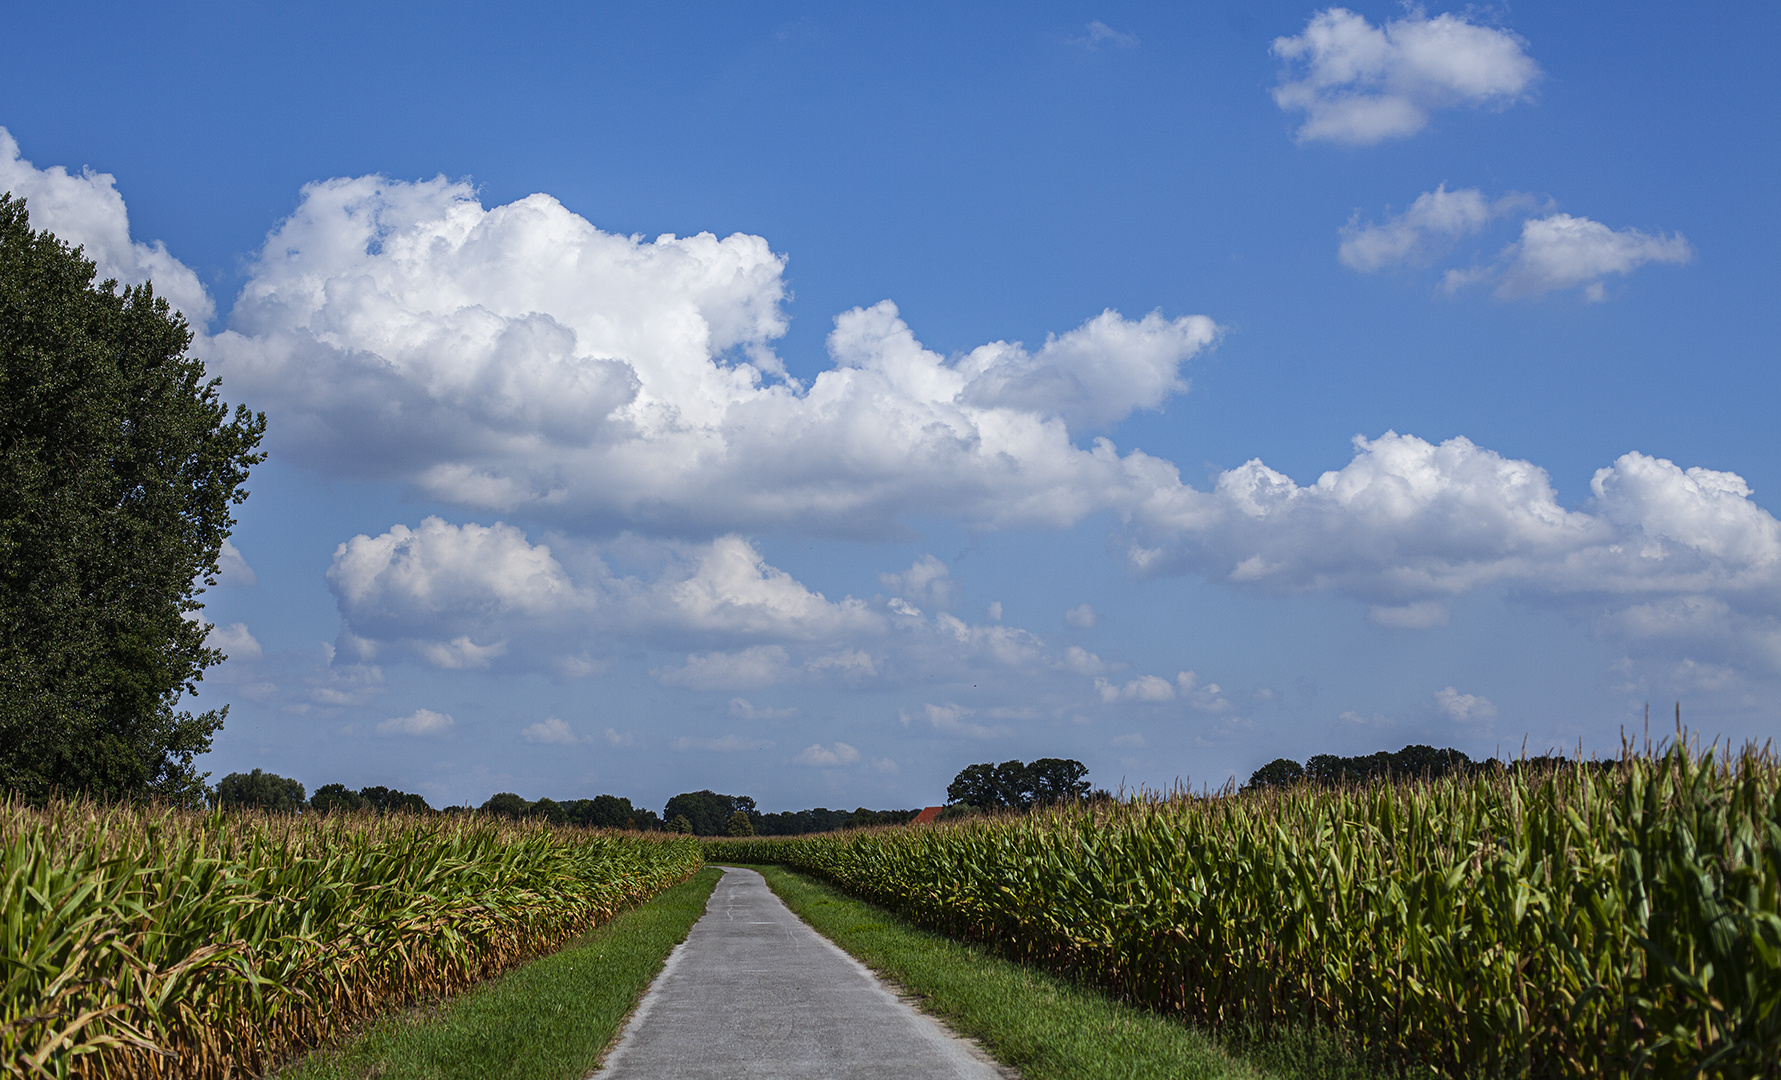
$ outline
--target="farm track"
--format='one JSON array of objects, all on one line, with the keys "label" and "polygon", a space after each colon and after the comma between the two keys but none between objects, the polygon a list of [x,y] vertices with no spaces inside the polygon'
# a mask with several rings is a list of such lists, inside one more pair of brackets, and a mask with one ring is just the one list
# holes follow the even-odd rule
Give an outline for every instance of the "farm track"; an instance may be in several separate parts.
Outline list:
[{"label": "farm track", "polygon": [[746,1077],[824,1080],[996,1080],[1009,1074],[903,1001],[861,965],[790,912],[755,871],[727,868],[702,918],[652,986],[596,1080],[713,1080]]}]

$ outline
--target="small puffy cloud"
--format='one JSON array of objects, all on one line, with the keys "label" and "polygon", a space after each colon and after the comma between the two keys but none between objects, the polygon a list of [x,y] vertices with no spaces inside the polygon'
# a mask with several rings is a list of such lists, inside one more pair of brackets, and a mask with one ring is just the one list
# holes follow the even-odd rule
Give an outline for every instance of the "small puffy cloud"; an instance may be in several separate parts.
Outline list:
[{"label": "small puffy cloud", "polygon": [[214,316],[214,304],[194,271],[174,258],[159,241],[151,245],[132,240],[126,208],[112,175],[87,169],[74,176],[60,165],[40,170],[22,156],[17,140],[0,126],[0,190],[26,199],[31,227],[52,232],[63,242],[83,248],[84,256],[96,264],[96,283],[112,278],[127,286],[152,281],[156,295],[164,298],[201,332]]},{"label": "small puffy cloud", "polygon": [[1487,726],[1498,716],[1496,706],[1487,698],[1477,695],[1460,693],[1455,687],[1449,686],[1435,693],[1435,701],[1437,712],[1446,719],[1459,724]]},{"label": "small puffy cloud", "polygon": [[986,612],[987,618],[993,622],[1000,622],[1003,617],[1003,604],[999,601],[992,601],[987,605]]},{"label": "small puffy cloud", "polygon": [[205,638],[205,646],[209,648],[220,649],[231,659],[256,658],[262,656],[262,648],[243,622],[235,622],[225,626],[214,626]]},{"label": "small puffy cloud", "polygon": [[745,698],[735,697],[729,701],[729,711],[732,716],[750,720],[773,720],[784,719],[794,716],[799,712],[797,708],[758,708]]},{"label": "small puffy cloud", "polygon": [[1273,95],[1279,108],[1306,114],[1296,137],[1301,141],[1323,140],[1359,146],[1414,135],[1428,125],[1432,111],[1463,105],[1504,107],[1524,97],[1541,70],[1526,53],[1523,41],[1510,32],[1470,22],[1466,17],[1449,13],[1430,19],[1419,6],[1377,27],[1349,9],[1333,7],[1314,14],[1300,35],[1275,39],[1271,50],[1288,64]]},{"label": "small puffy cloud", "polygon": [[1059,664],[1065,670],[1081,675],[1092,677],[1099,676],[1106,672],[1107,666],[1101,657],[1078,646],[1070,646],[1066,650]]},{"label": "small puffy cloud", "polygon": [[381,735],[438,736],[449,732],[454,726],[454,719],[449,715],[422,708],[406,716],[387,719],[376,725],[376,732]]},{"label": "small puffy cloud", "polygon": [[906,571],[896,574],[887,573],[879,575],[880,585],[897,597],[943,610],[950,606],[956,586],[947,566],[929,553],[919,559]]},{"label": "small puffy cloud", "polygon": [[618,732],[615,728],[608,727],[603,734],[609,744],[615,747],[626,747],[634,745],[635,738],[632,732]]},{"label": "small puffy cloud", "polygon": [[860,760],[860,752],[850,745],[843,742],[836,742],[830,747],[814,744],[806,748],[793,757],[793,763],[812,767],[829,768],[850,765]]},{"label": "small puffy cloud", "polygon": [[1175,686],[1170,681],[1154,675],[1145,675],[1120,685],[1111,683],[1104,679],[1095,679],[1095,685],[1104,703],[1137,702],[1161,702],[1173,700],[1176,695]]},{"label": "small puffy cloud", "polygon": [[1176,685],[1179,696],[1197,711],[1212,713],[1222,713],[1231,709],[1231,703],[1223,696],[1223,690],[1219,684],[1214,682],[1201,684],[1195,671],[1180,671],[1176,679]]},{"label": "small puffy cloud", "polygon": [[1588,299],[1601,300],[1606,294],[1602,279],[1610,274],[1624,275],[1649,262],[1681,264],[1691,261],[1695,251],[1682,235],[1652,235],[1630,228],[1615,230],[1588,218],[1559,213],[1525,222],[1520,240],[1505,251],[1501,259],[1505,265],[1495,294],[1502,298],[1511,299],[1582,286]]},{"label": "small puffy cloud", "polygon": [[1080,46],[1091,51],[1097,51],[1104,48],[1134,48],[1140,43],[1138,36],[1116,30],[1099,20],[1094,20],[1087,24],[1083,35],[1069,39],[1069,43]]},{"label": "small puffy cloud", "polygon": [[699,737],[683,736],[672,739],[669,744],[670,749],[678,751],[702,751],[722,753],[735,753],[761,750],[771,748],[775,743],[771,740],[751,739],[733,734],[717,737]]},{"label": "small puffy cloud", "polygon": [[1360,225],[1358,214],[1342,229],[1338,257],[1344,265],[1362,272],[1373,272],[1402,262],[1420,263],[1439,253],[1447,242],[1481,232],[1493,219],[1527,203],[1527,199],[1511,195],[1492,202],[1477,188],[1448,191],[1443,183],[1435,191],[1422,193],[1403,213],[1387,217],[1385,222]]},{"label": "small puffy cloud", "polygon": [[1114,737],[1111,744],[1117,748],[1130,748],[1135,749],[1147,747],[1147,741],[1142,734],[1132,733]]},{"label": "small puffy cloud", "polygon": [[[1600,300],[1607,296],[1603,278],[1611,274],[1626,275],[1648,262],[1685,263],[1692,260],[1695,251],[1682,235],[1651,235],[1632,228],[1616,230],[1588,218],[1559,213],[1522,219],[1519,238],[1491,258],[1445,271],[1441,289],[1450,294],[1472,285],[1494,282],[1498,299],[1515,299],[1581,286],[1587,299]],[[1384,222],[1360,224],[1358,212],[1342,230],[1338,258],[1345,265],[1364,273],[1399,264],[1426,264],[1447,251],[1458,239],[1480,233],[1494,221],[1535,207],[1535,199],[1514,194],[1491,200],[1476,188],[1448,191],[1444,184],[1419,196],[1402,214],[1388,215]]]},{"label": "small puffy cloud", "polygon": [[522,737],[526,742],[556,745],[574,745],[591,740],[576,735],[569,723],[558,718],[552,717],[528,726],[522,732]]},{"label": "small puffy cloud", "polygon": [[896,761],[887,757],[882,757],[873,760],[870,767],[874,771],[884,775],[897,775],[900,771],[900,767]]},{"label": "small puffy cloud", "polygon": [[1096,612],[1087,602],[1065,611],[1064,620],[1068,625],[1080,629],[1090,629],[1097,625],[1099,620]]}]

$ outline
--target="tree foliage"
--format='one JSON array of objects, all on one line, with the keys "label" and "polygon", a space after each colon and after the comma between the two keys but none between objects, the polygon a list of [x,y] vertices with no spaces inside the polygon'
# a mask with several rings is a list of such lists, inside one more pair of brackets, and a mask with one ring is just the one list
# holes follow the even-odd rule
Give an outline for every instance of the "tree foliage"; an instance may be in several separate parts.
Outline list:
[{"label": "tree foliage", "polygon": [[996,765],[985,763],[968,766],[957,774],[947,790],[947,801],[987,810],[1002,809],[1026,810],[1036,806],[1083,799],[1090,794],[1086,765],[1072,759],[1042,758],[1027,764],[1015,759]]},{"label": "tree foliage", "polygon": [[231,773],[216,783],[212,800],[217,806],[230,809],[256,809],[271,812],[296,812],[306,807],[305,788],[300,782],[255,768],[251,773]]},{"label": "tree foliage", "polygon": [[678,794],[670,799],[661,816],[668,821],[683,816],[688,820],[693,834],[700,836],[715,836],[724,834],[729,818],[738,811],[751,818],[757,813],[753,797],[724,795],[708,790]]},{"label": "tree foliage", "polygon": [[1285,758],[1277,758],[1254,772],[1245,786],[1251,788],[1290,786],[1303,780],[1305,776],[1305,770],[1297,761]]},{"label": "tree foliage", "polygon": [[1346,756],[1323,754],[1311,756],[1302,767],[1290,758],[1275,759],[1252,774],[1245,788],[1291,785],[1302,781],[1327,787],[1361,784],[1387,778],[1403,780],[1434,779],[1450,775],[1468,775],[1497,773],[1507,769],[1561,769],[1580,765],[1600,769],[1611,768],[1612,762],[1576,762],[1556,755],[1524,758],[1505,763],[1494,758],[1476,761],[1454,748],[1437,749],[1427,745],[1411,744],[1396,752],[1378,752],[1370,755]]},{"label": "tree foliage", "polygon": [[225,405],[199,360],[184,355],[192,336],[183,319],[147,286],[120,289],[110,280],[94,286],[95,265],[49,233],[30,230],[24,200],[0,196],[0,785],[31,798],[81,791],[104,798],[161,797],[192,803],[204,790],[192,758],[208,749],[227,709],[194,714],[175,708],[223,653],[206,647],[198,594],[215,581],[219,556],[264,433],[265,417]]},{"label": "tree foliage", "polygon": [[365,805],[363,798],[357,793],[338,783],[330,783],[318,788],[310,797],[310,807],[316,812],[324,814],[339,812],[351,812],[363,809]]}]

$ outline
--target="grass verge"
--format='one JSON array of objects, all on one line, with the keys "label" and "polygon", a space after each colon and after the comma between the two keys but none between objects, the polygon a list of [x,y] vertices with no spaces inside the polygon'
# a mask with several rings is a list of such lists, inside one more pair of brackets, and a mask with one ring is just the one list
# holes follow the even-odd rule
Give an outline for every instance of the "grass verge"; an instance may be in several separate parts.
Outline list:
[{"label": "grass verge", "polygon": [[528,1080],[579,1080],[592,1070],[674,946],[686,939],[722,872],[708,866],[691,879],[618,916],[556,952],[435,1007],[383,1019],[343,1047],[317,1051],[278,1074],[278,1080]]},{"label": "grass verge", "polygon": [[795,914],[853,956],[920,1000],[926,1011],[945,1019],[954,1030],[977,1039],[994,1057],[1018,1070],[1024,1080],[1189,1080],[1261,1080],[1360,1080],[1378,1075],[1314,1033],[1275,1032],[1266,1037],[1235,1037],[1222,1044],[1199,1028],[1125,1004],[1046,973],[995,956],[980,948],[921,930],[885,910],[847,896],[808,876],[771,865],[754,867]]}]

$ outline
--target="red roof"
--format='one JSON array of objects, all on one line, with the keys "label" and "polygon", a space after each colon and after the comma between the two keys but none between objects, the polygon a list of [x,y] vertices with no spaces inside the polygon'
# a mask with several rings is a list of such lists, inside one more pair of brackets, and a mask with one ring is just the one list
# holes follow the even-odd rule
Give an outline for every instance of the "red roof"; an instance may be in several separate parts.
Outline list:
[{"label": "red roof", "polygon": [[923,824],[930,823],[936,820],[944,807],[938,806],[932,806],[922,809],[912,821],[911,824]]}]

